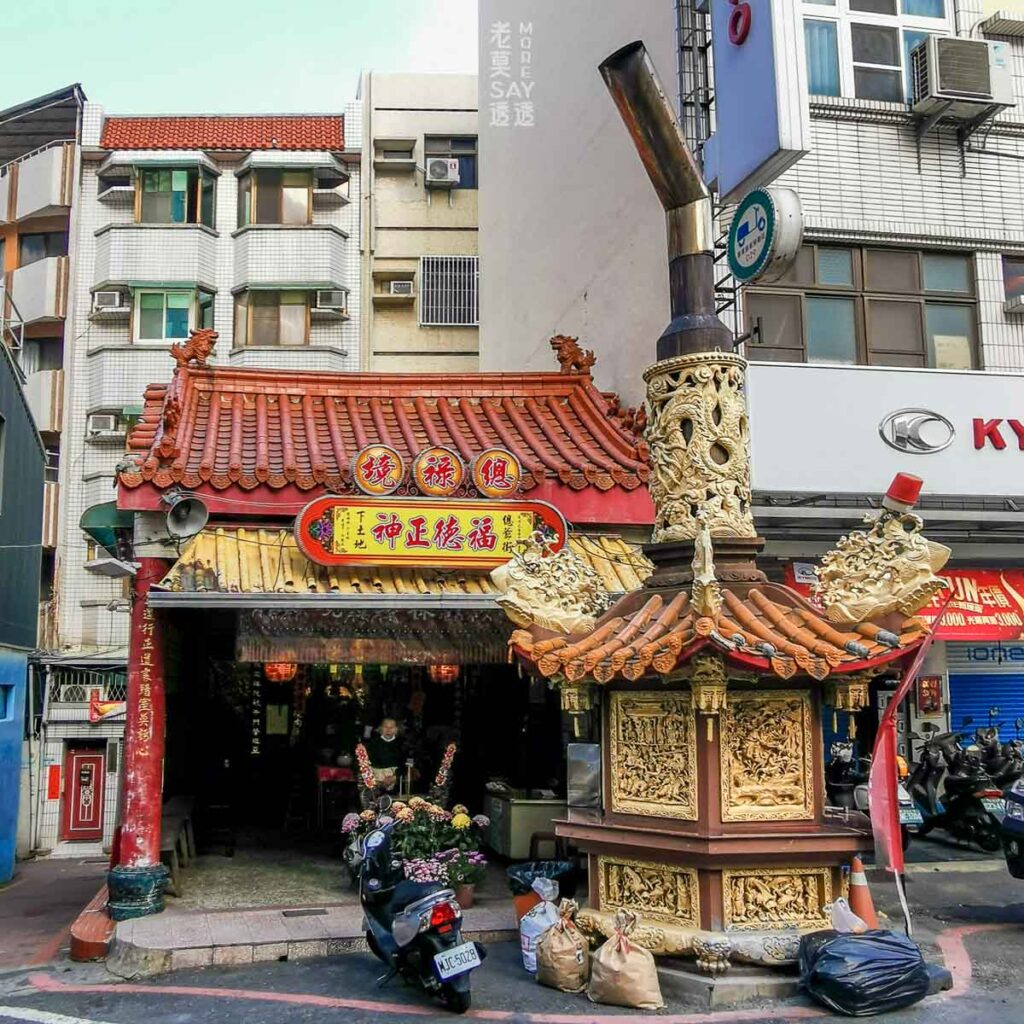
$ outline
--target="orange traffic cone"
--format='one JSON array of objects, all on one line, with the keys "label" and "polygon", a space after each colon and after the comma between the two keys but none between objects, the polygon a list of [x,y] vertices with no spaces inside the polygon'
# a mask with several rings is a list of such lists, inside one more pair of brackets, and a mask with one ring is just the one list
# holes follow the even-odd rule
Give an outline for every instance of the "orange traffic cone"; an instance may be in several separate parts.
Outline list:
[{"label": "orange traffic cone", "polygon": [[849,902],[851,910],[865,922],[869,929],[878,929],[880,926],[866,878],[862,861],[860,857],[855,855],[852,859],[849,889]]}]

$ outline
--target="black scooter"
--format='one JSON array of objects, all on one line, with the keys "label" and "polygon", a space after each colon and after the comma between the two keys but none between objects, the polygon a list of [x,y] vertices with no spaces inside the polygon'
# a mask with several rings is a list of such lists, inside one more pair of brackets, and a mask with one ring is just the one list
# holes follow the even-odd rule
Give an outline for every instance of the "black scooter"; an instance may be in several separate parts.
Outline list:
[{"label": "black scooter", "polygon": [[390,968],[377,984],[382,985],[396,976],[442,999],[447,1009],[457,1013],[465,1013],[471,1006],[470,974],[487,956],[482,944],[463,941],[461,935],[462,912],[452,890],[439,883],[420,883],[404,879],[402,863],[393,850],[391,835],[394,824],[390,823],[366,835],[363,846],[363,859],[359,869],[359,888],[369,949]]}]

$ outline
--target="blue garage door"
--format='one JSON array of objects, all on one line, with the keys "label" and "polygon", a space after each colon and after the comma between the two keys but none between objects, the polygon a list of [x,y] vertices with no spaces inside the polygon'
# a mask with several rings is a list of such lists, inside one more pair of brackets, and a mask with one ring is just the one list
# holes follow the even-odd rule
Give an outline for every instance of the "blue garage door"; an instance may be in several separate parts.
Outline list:
[{"label": "blue garage door", "polygon": [[1014,721],[1019,717],[1024,718],[1024,675],[1001,674],[954,674],[949,675],[950,692],[951,728],[958,731],[965,716],[973,717],[974,722],[970,730],[988,724],[990,708],[996,707],[1000,709],[994,721],[1005,723],[1000,735],[1004,741],[1015,737]]}]

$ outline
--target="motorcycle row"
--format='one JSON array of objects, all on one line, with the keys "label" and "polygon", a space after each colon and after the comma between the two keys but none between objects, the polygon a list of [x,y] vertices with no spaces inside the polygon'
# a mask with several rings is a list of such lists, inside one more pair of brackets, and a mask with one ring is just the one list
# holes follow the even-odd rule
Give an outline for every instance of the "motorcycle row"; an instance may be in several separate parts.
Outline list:
[{"label": "motorcycle row", "polygon": [[[967,730],[974,720],[965,717],[959,732],[942,732],[930,722],[921,726],[922,732],[909,735],[920,744],[918,761],[910,771],[904,765],[898,791],[904,849],[914,834],[923,836],[938,828],[956,840],[974,844],[989,853],[1004,848],[1010,874],[1024,878],[1024,742],[1020,737],[1024,719],[1015,720],[1016,738],[1004,743],[999,734],[1003,723],[991,724],[999,709],[991,709],[989,726],[977,728],[972,737]],[[831,806],[868,814],[868,788],[869,758],[855,758],[852,742],[835,742],[831,748],[831,758],[826,771],[826,787]]]}]

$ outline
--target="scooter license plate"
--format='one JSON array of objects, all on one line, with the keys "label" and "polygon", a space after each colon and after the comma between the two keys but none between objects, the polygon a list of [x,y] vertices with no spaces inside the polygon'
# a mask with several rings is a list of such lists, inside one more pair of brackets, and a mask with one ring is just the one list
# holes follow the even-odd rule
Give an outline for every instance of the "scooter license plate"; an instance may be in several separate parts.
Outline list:
[{"label": "scooter license plate", "polygon": [[1005,816],[1005,800],[1002,798],[982,798],[982,804],[985,809],[1000,819]]},{"label": "scooter license plate", "polygon": [[467,942],[434,955],[434,964],[440,979],[445,981],[479,967],[481,962],[475,943]]},{"label": "scooter license plate", "polygon": [[923,818],[920,812],[915,808],[902,808],[901,806],[899,813],[900,824],[907,825],[919,825],[923,823]]}]

